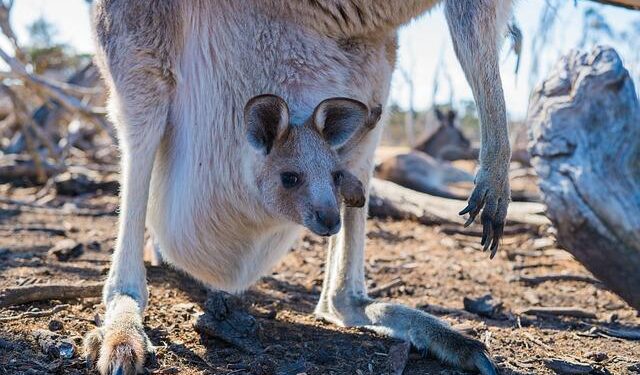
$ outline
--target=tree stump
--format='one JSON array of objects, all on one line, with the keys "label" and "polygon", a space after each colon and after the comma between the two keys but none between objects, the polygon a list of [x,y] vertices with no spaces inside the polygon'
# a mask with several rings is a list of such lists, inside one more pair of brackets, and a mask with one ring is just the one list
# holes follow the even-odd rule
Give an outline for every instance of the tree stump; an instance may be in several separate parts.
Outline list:
[{"label": "tree stump", "polygon": [[557,228],[559,242],[598,278],[633,307],[640,310],[640,109],[634,85],[615,50],[604,47],[598,47],[589,53],[574,52],[561,59],[549,77],[532,94],[529,110],[530,148],[533,164],[539,176],[548,216]]}]

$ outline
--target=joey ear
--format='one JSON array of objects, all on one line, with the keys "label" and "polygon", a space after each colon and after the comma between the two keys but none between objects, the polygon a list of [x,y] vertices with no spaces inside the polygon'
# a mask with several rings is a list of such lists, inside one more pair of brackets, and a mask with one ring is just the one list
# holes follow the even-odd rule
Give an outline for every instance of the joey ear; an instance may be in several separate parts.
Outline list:
[{"label": "joey ear", "polygon": [[342,171],[343,176],[340,185],[339,190],[347,207],[363,207],[366,201],[365,196],[363,184],[361,182],[356,176],[351,173],[347,171]]},{"label": "joey ear", "polygon": [[346,143],[358,128],[364,125],[369,111],[366,105],[359,101],[347,98],[331,98],[323,101],[315,108],[313,115],[313,121],[315,126],[329,144],[334,148],[340,147]]},{"label": "joey ear", "polygon": [[244,119],[248,141],[253,147],[267,155],[271,150],[275,141],[284,133],[289,123],[289,110],[285,101],[281,97],[274,95],[266,94],[253,97],[246,104],[244,110]]}]

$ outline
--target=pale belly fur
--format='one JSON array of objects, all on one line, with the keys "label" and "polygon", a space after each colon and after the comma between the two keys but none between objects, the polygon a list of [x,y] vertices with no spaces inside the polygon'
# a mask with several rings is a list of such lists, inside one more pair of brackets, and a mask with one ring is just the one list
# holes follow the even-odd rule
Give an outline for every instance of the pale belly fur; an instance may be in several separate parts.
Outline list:
[{"label": "pale belly fur", "polygon": [[[310,115],[314,107],[325,98],[339,96],[355,98],[370,105],[384,103],[387,97],[392,66],[385,44],[396,36],[390,35],[385,42],[369,42],[354,51],[340,48],[338,42],[292,25],[270,20],[239,20],[224,16],[224,11],[217,8],[215,12],[199,12],[185,16],[190,20],[193,35],[186,40],[183,53],[179,62],[177,90],[173,103],[167,132],[154,166],[146,224],[159,245],[163,258],[209,286],[233,292],[244,290],[272,268],[293,245],[302,229],[299,225],[273,216],[266,212],[253,179],[252,166],[258,156],[250,147],[245,138],[242,110],[248,99],[258,94],[271,93],[279,95],[287,101],[294,121],[300,121]],[[357,164],[360,153],[356,150],[350,163]]]}]

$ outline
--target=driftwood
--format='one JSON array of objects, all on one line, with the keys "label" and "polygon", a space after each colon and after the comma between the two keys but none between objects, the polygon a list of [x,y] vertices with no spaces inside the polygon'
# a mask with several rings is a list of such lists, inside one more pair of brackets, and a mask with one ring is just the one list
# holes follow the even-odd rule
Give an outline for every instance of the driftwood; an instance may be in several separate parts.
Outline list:
[{"label": "driftwood", "polygon": [[536,315],[543,315],[566,316],[575,317],[577,318],[594,319],[597,317],[594,313],[575,307],[531,307],[520,311],[521,314]]},{"label": "driftwood", "polygon": [[0,317],[0,322],[3,322],[19,320],[26,318],[36,318],[50,316],[67,309],[71,306],[67,304],[60,304],[62,305],[57,305],[53,308],[49,310],[41,311],[34,311],[24,312],[14,316],[4,317]]},{"label": "driftwood", "polygon": [[636,309],[640,309],[640,197],[640,108],[634,86],[620,58],[613,49],[600,47],[589,53],[573,53],[563,58],[549,77],[533,93],[529,108],[530,148],[533,164],[539,176],[548,216],[557,228],[559,242],[601,281]]},{"label": "driftwood", "polygon": [[452,191],[447,185],[459,182],[473,182],[473,176],[466,172],[457,168],[445,161],[440,161],[423,152],[417,151],[411,151],[411,152],[394,156],[384,161],[376,167],[376,176],[382,179],[387,180],[417,191],[441,197],[465,200],[467,197]]},{"label": "driftwood", "polygon": [[581,282],[593,284],[598,285],[602,283],[598,280],[588,276],[579,275],[561,274],[552,274],[554,275],[533,276],[535,277],[523,276],[518,276],[510,281],[517,282],[521,282],[530,285],[534,286],[545,282],[552,281],[568,281]]},{"label": "driftwood", "polygon": [[592,373],[595,369],[591,365],[584,363],[577,362],[573,360],[561,359],[553,358],[551,359],[546,359],[544,362],[546,367],[552,370],[558,374],[575,375],[588,374]]},{"label": "driftwood", "polygon": [[57,300],[64,300],[82,298],[99,297],[102,293],[103,283],[86,283],[81,285],[59,284],[33,285],[8,288],[0,292],[0,307],[10,306],[40,301]]},{"label": "driftwood", "polygon": [[[463,201],[433,196],[408,189],[391,182],[373,178],[371,184],[369,206],[369,214],[376,217],[414,220],[426,225],[453,224],[463,225],[466,220],[457,214],[464,205]],[[543,215],[544,205],[538,203],[512,202],[507,215],[507,224],[525,224],[533,226],[539,226],[549,224],[548,219]]]}]

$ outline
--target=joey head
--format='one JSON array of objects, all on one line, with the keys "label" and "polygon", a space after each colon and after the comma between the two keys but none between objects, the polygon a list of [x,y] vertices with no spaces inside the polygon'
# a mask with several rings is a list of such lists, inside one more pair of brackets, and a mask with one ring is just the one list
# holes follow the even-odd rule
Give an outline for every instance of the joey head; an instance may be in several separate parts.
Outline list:
[{"label": "joey head", "polygon": [[267,210],[276,216],[282,217],[302,225],[318,235],[327,236],[336,234],[341,227],[340,208],[342,199],[349,206],[363,207],[365,199],[362,183],[351,173],[343,168],[337,150],[348,143],[354,134],[367,128],[369,113],[367,106],[356,100],[344,98],[332,98],[322,101],[315,109],[311,117],[301,124],[291,123],[287,104],[281,97],[267,94],[254,97],[247,102],[244,112],[245,123],[248,140],[258,154],[255,165],[255,183],[263,198]]}]

